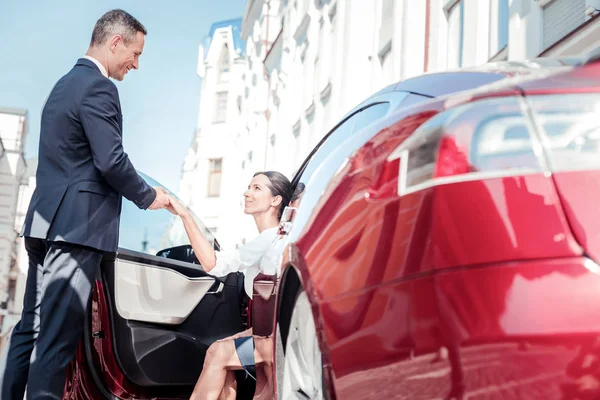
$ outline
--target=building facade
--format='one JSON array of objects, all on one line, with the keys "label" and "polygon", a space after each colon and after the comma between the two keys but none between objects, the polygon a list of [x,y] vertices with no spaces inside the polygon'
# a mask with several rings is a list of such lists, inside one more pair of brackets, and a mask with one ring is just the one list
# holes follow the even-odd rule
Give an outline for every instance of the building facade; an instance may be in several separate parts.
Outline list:
[{"label": "building facade", "polygon": [[24,284],[23,274],[19,273],[18,260],[19,255],[18,234],[22,221],[18,214],[18,205],[22,179],[26,166],[24,158],[24,141],[27,130],[27,115],[26,110],[0,108],[0,262],[0,332],[4,331],[18,320],[22,306],[20,307],[22,295],[18,293],[18,286]]},{"label": "building facade", "polygon": [[[491,61],[522,60],[541,56],[566,57],[582,55],[600,46],[600,0],[248,0],[239,33],[246,50],[236,61],[240,67],[235,74],[239,88],[233,87],[227,92],[236,96],[232,114],[227,115],[224,134],[207,126],[211,118],[201,109],[198,126],[215,133],[211,143],[200,146],[197,140],[190,149],[192,162],[186,160],[183,176],[210,177],[210,164],[196,155],[206,147],[216,154],[223,152],[221,191],[219,206],[208,202],[205,194],[182,190],[193,203],[200,201],[211,210],[205,223],[215,226],[220,241],[240,243],[257,234],[241,215],[231,209],[236,206],[226,196],[237,198],[254,171],[269,169],[279,170],[291,178],[309,152],[346,112],[376,91],[388,85],[420,74],[479,65]],[[200,65],[208,71],[203,80],[202,104],[215,101],[215,78],[207,73],[214,64],[218,50],[213,50],[213,58],[203,56]],[[242,225],[241,235],[224,236]],[[207,185],[199,183],[200,191]]]},{"label": "building facade", "polygon": [[[218,238],[221,245],[232,248],[242,240],[242,227],[237,223],[242,220],[242,209],[244,186],[240,178],[243,156],[247,143],[243,142],[243,134],[247,129],[242,122],[242,113],[243,81],[248,73],[244,47],[240,39],[241,19],[218,22],[212,25],[209,34],[201,45],[198,63],[198,74],[202,79],[198,123],[196,131],[184,162],[181,178],[179,196]],[[178,218],[172,224],[167,233],[170,242],[181,242],[185,232]]]}]

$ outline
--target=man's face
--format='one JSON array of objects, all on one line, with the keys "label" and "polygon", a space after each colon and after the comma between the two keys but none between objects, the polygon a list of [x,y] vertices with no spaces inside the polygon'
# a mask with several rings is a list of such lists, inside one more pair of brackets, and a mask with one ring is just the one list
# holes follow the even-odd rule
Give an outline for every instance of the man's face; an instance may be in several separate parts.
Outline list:
[{"label": "man's face", "polygon": [[138,69],[139,65],[139,57],[143,51],[145,37],[143,33],[138,31],[135,40],[126,45],[122,37],[118,35],[113,38],[111,42],[111,55],[108,68],[110,77],[121,82],[130,69]]}]

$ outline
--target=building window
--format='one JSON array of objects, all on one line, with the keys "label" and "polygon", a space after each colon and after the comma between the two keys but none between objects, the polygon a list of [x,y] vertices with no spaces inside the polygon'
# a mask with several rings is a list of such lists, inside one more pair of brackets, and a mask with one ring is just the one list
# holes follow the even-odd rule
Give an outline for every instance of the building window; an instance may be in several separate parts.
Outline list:
[{"label": "building window", "polygon": [[448,39],[447,68],[453,68],[462,67],[464,35],[464,4],[463,0],[459,0],[450,7],[448,11]]},{"label": "building window", "polygon": [[546,5],[543,9],[543,48],[547,49],[558,42],[581,25],[585,23],[585,16],[586,0],[554,0]]},{"label": "building window", "polygon": [[379,31],[379,51],[381,54],[382,49],[389,46],[391,49],[391,43],[393,30],[394,0],[383,0],[382,2],[381,17]]},{"label": "building window", "polygon": [[333,32],[335,25],[335,20],[337,12],[337,2],[331,6],[331,7],[328,14],[329,16],[330,24]]},{"label": "building window", "polygon": [[219,82],[222,83],[227,82],[229,74],[230,68],[230,64],[228,46],[229,45],[225,44],[222,49],[219,59]]},{"label": "building window", "polygon": [[319,57],[318,55],[315,59],[313,69],[315,75],[312,84],[314,85],[313,92],[313,98],[315,94],[318,95],[320,91],[321,85],[321,76],[320,76],[322,72],[319,67]]},{"label": "building window", "polygon": [[303,100],[304,104],[303,105],[304,109],[308,109],[313,103],[314,93],[313,94],[314,84],[314,61],[310,60],[308,56],[307,58],[308,48],[305,48],[304,52],[303,67],[303,71],[304,79],[303,83],[304,87]]},{"label": "building window", "polygon": [[226,118],[227,110],[227,106],[228,92],[218,92],[216,95],[215,108],[215,112],[213,120],[213,123],[220,123],[225,122]]},{"label": "building window", "polygon": [[509,7],[508,0],[491,0],[490,17],[489,56],[492,57],[508,46],[509,18]]},{"label": "building window", "polygon": [[522,0],[521,15],[522,18],[528,15],[530,11],[531,7],[531,1],[533,0]]},{"label": "building window", "polygon": [[208,188],[208,197],[219,197],[220,195],[221,184],[222,166],[222,157],[217,159],[209,159],[209,165]]},{"label": "building window", "polygon": [[382,78],[382,82],[384,86],[392,82],[393,78],[392,60],[391,53],[391,42],[389,42],[389,46],[383,49],[379,56],[379,59],[381,64]]}]

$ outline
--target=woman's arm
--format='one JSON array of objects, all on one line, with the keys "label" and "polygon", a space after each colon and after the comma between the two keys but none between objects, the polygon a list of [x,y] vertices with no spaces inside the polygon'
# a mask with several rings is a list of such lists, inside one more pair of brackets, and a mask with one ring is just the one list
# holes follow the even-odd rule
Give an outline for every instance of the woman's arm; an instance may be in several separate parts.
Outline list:
[{"label": "woman's arm", "polygon": [[210,272],[216,265],[216,255],[213,246],[205,237],[197,224],[193,218],[189,210],[175,198],[171,197],[168,210],[175,215],[179,215],[182,220],[185,230],[195,254],[203,268],[206,272]]},{"label": "woman's arm", "polygon": [[195,254],[203,268],[206,272],[210,272],[216,265],[216,257],[214,249],[210,242],[205,238],[201,231],[189,212],[183,215],[180,215],[185,229]]}]

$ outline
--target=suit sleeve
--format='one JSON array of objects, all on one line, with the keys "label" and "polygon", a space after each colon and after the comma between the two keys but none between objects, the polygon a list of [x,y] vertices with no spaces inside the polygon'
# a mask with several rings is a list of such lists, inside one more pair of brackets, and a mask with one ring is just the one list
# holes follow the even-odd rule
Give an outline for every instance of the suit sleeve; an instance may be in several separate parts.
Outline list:
[{"label": "suit sleeve", "polygon": [[94,163],[110,185],[119,193],[142,209],[147,209],[152,203],[156,196],[155,190],[140,177],[123,148],[122,141],[122,135],[119,122],[119,115],[118,92],[113,83],[106,79],[101,79],[94,82],[85,93],[80,106],[80,119],[86,136],[90,144]]}]

